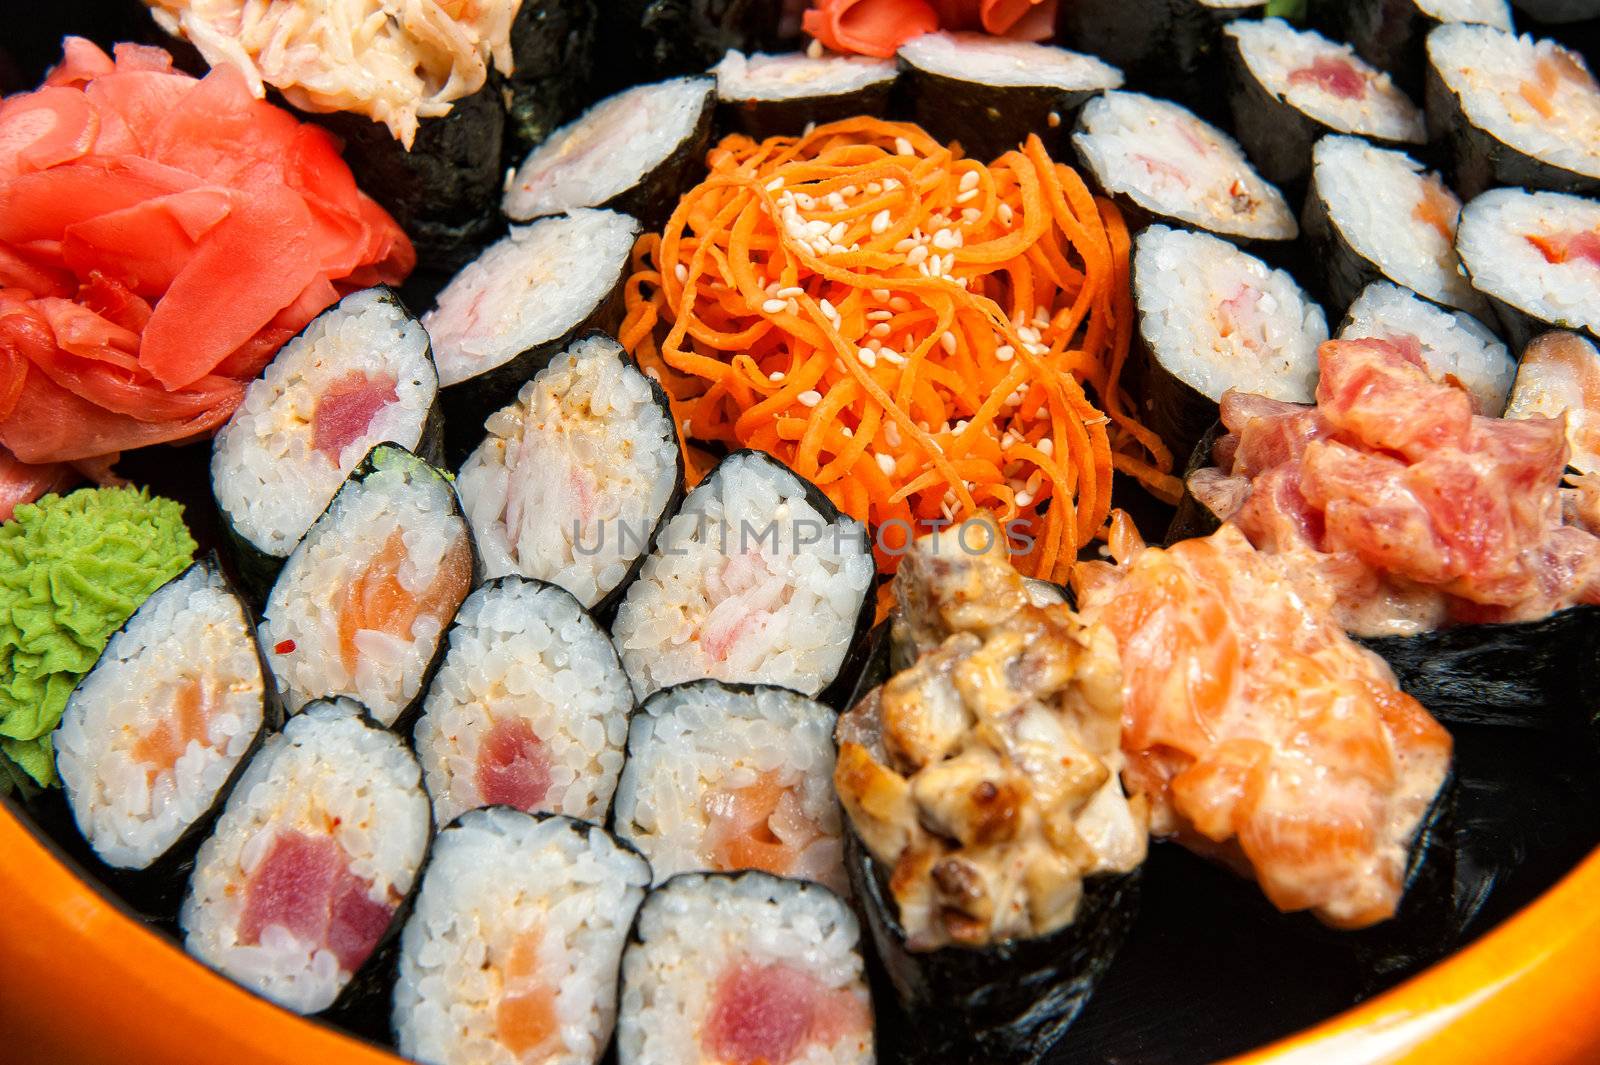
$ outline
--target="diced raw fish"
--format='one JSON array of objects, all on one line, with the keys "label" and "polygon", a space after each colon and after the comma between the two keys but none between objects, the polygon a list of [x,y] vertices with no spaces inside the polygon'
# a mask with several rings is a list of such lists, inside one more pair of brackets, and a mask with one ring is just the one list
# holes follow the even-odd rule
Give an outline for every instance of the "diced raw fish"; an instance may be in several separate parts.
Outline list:
[{"label": "diced raw fish", "polygon": [[314,837],[295,830],[279,831],[245,888],[245,907],[237,931],[240,943],[257,944],[263,932],[272,925],[282,927],[297,939],[332,952],[345,972],[355,972],[372,952],[388,926],[394,907],[370,899],[370,884],[350,872],[348,858],[336,840],[328,836]]},{"label": "diced raw fish", "polygon": [[528,721],[520,717],[505,717],[494,722],[480,742],[475,780],[480,800],[484,805],[508,805],[530,812],[540,809],[548,793],[552,778],[549,757]]}]

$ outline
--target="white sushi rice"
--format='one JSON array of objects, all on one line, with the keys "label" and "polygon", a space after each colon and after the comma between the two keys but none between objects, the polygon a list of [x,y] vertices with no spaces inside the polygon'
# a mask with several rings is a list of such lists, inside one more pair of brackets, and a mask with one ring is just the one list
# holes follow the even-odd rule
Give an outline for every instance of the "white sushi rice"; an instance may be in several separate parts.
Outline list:
[{"label": "white sushi rice", "polygon": [[[1234,40],[1251,75],[1269,92],[1330,129],[1398,142],[1421,143],[1427,139],[1423,113],[1394,83],[1390,76],[1360,59],[1349,45],[1335,42],[1311,30],[1298,30],[1281,18],[1233,20],[1222,31]],[[1293,76],[1321,60],[1347,63],[1360,74],[1367,90],[1359,99],[1345,99],[1329,91],[1314,80],[1298,79]]]},{"label": "white sushi rice", "polygon": [[785,813],[774,813],[766,827],[793,853],[793,866],[769,872],[815,880],[842,894],[847,892],[838,804],[832,784],[834,712],[791,691],[767,687],[744,691],[704,682],[671,688],[647,701],[633,718],[628,737],[628,757],[617,792],[614,829],[648,857],[657,884],[680,872],[717,869],[708,843],[713,811],[728,791],[752,787],[770,773],[780,787],[793,790],[805,824],[797,824]]},{"label": "white sushi rice", "polygon": [[1505,0],[1413,0],[1418,10],[1438,22],[1464,22],[1485,24],[1505,30],[1512,29],[1512,18],[1510,4]]},{"label": "white sushi rice", "polygon": [[[185,831],[213,808],[225,783],[262,728],[265,685],[253,631],[243,607],[217,570],[198,564],[156,591],[109,641],[98,662],[71,694],[52,742],[70,808],[83,835],[103,861],[112,867],[142,869],[169,850]],[[197,681],[208,694],[203,700],[204,736],[190,740],[171,768],[154,766],[139,756],[138,747],[155,730],[169,728],[182,687]]]},{"label": "white sushi rice", "polygon": [[1311,402],[1318,375],[1317,348],[1330,336],[1323,311],[1301,291],[1287,272],[1273,269],[1229,243],[1207,234],[1150,226],[1136,240],[1134,275],[1141,334],[1159,362],[1169,371],[1213,401],[1231,388],[1292,402]]},{"label": "white sushi rice", "polygon": [[835,677],[852,642],[857,615],[873,581],[874,569],[865,529],[847,517],[830,524],[807,500],[803,482],[774,462],[755,454],[739,453],[723,461],[690,495],[666,526],[620,606],[611,631],[639,698],[672,684],[702,678],[777,685],[815,696]]},{"label": "white sushi rice", "polygon": [[488,435],[463,465],[457,485],[489,577],[515,573],[558,584],[591,607],[619,586],[647,547],[677,485],[679,457],[676,427],[651,386],[614,340],[598,335],[577,340],[522,388],[516,402],[493,415],[485,422]]},{"label": "white sushi rice", "polygon": [[449,484],[430,467],[402,451],[379,449],[377,469],[362,480],[349,482],[293,553],[269,595],[260,626],[260,638],[289,714],[322,695],[349,695],[359,700],[381,724],[390,725],[418,693],[450,617],[418,616],[406,637],[366,628],[355,631],[355,671],[347,670],[340,649],[340,621],[348,591],[374,565],[374,557],[397,531],[405,553],[395,576],[406,593],[419,598],[426,593],[448,556],[458,553],[471,535],[454,509],[455,495]]},{"label": "white sushi rice", "polygon": [[[1437,177],[1424,173],[1422,167],[1402,151],[1379,148],[1357,138],[1331,135],[1320,139],[1313,151],[1313,195],[1319,196],[1332,222],[1356,253],[1378,268],[1384,276],[1435,301],[1475,313],[1487,313],[1487,304],[1463,274],[1452,240],[1461,202]],[[1443,196],[1450,203],[1452,216],[1448,236],[1423,218],[1422,209],[1430,194]]]},{"label": "white sushi rice", "polygon": [[1136,93],[1113,90],[1091,101],[1084,107],[1073,143],[1103,189],[1126,196],[1145,210],[1215,232],[1253,239],[1291,239],[1298,234],[1298,223],[1280,191],[1259,177],[1235,140],[1177,104]]},{"label": "white sushi rice", "polygon": [[550,789],[539,809],[594,821],[604,820],[622,767],[633,693],[607,636],[571,596],[554,587],[511,578],[485,585],[466,599],[449,634],[445,657],[429,688],[415,733],[415,747],[422,764],[437,824],[446,824],[465,811],[485,804],[476,781],[480,744],[493,722],[514,716],[526,720],[550,760]]},{"label": "white sushi rice", "polygon": [[999,87],[1049,87],[1074,92],[1116,89],[1124,83],[1121,71],[1097,58],[1050,45],[994,37],[982,34],[937,32],[916,37],[901,46],[897,55],[909,66],[936,76]]},{"label": "white sushi rice", "polygon": [[506,216],[521,221],[580,208],[601,206],[637,185],[695,135],[713,101],[716,81],[705,77],[686,77],[634,87],[605,99],[532,150],[506,184],[502,205]]},{"label": "white sushi rice", "polygon": [[[1600,451],[1595,447],[1600,437],[1600,352],[1593,343],[1573,333],[1550,333],[1536,339],[1524,352],[1505,414],[1507,418],[1566,417],[1569,449],[1568,465],[1584,474],[1600,473]],[[1556,357],[1554,352],[1563,352],[1581,363],[1575,366],[1565,359]]]},{"label": "white sushi rice", "polygon": [[710,72],[716,76],[717,97],[724,102],[798,100],[852,93],[894,82],[898,75],[898,68],[892,60],[831,54],[815,57],[802,53],[767,54],[758,52],[747,56],[738,50],[729,50]]},{"label": "white sushi rice", "polygon": [[621,282],[640,225],[631,217],[611,211],[575,210],[566,216],[541,220],[529,226],[511,228],[510,233],[461,270],[440,293],[435,307],[421,320],[432,338],[441,386],[454,385],[505,364],[526,351],[558,340],[580,326]]},{"label": "white sushi rice", "polygon": [[[840,898],[817,887],[755,874],[735,876],[683,876],[651,894],[641,908],[634,941],[625,949],[617,1038],[620,1065],[676,1065],[707,1060],[699,1038],[721,976],[732,963],[793,966],[815,978],[822,987],[853,996],[864,1011],[871,1005],[864,979],[857,920]],[[869,1065],[874,1060],[872,1032],[846,1033],[832,1046],[808,1046],[790,1065]]]},{"label": "white sushi rice", "polygon": [[[503,808],[472,812],[437,837],[413,912],[402,933],[400,959],[393,997],[394,1029],[400,1054],[426,1065],[517,1065],[526,1060],[501,1041],[497,1013],[501,1005],[527,987],[552,991],[559,1043],[542,1043],[536,1060],[551,1065],[593,1065],[607,1046],[615,1017],[618,973],[624,942],[651,875],[647,863],[596,827],[560,818],[538,819]],[[506,974],[507,963],[531,937],[538,943],[534,972]]]},{"label": "white sushi rice", "polygon": [[[386,440],[417,448],[438,390],[438,376],[429,355],[428,334],[385,289],[370,289],[353,293],[316,318],[301,335],[288,342],[246,390],[241,404],[215,438],[211,467],[212,486],[218,503],[237,533],[267,555],[286,557],[331,499],[346,476],[375,444]],[[370,380],[386,375],[393,378],[396,400],[377,409],[366,429],[341,449],[336,463],[314,446],[317,408],[330,389],[356,371]]]},{"label": "white sushi rice", "polygon": [[1582,57],[1552,41],[1516,35],[1494,27],[1461,22],[1440,26],[1427,37],[1429,60],[1446,86],[1459,98],[1463,112],[1470,123],[1526,155],[1589,177],[1600,177],[1600,91],[1591,75],[1584,81],[1562,78],[1557,82],[1548,104],[1553,116],[1547,118],[1524,96],[1523,85],[1538,85],[1540,60],[1583,64]]},{"label": "white sushi rice", "polygon": [[1376,282],[1368,286],[1349,310],[1338,337],[1342,340],[1369,338],[1417,345],[1427,366],[1437,377],[1452,377],[1466,386],[1472,396],[1476,413],[1497,418],[1505,408],[1517,366],[1505,345],[1478,320],[1463,312],[1444,309],[1388,282]]},{"label": "white sushi rice", "polygon": [[1576,196],[1550,192],[1531,193],[1515,189],[1494,189],[1479,196],[1464,208],[1457,234],[1457,249],[1476,289],[1544,322],[1600,334],[1600,266],[1579,256],[1552,264],[1529,237],[1562,238],[1585,232],[1600,232],[1600,202]]},{"label": "white sushi rice", "polygon": [[351,976],[326,946],[301,940],[281,925],[267,925],[256,944],[240,943],[239,928],[246,906],[248,882],[280,832],[291,831],[314,837],[332,836],[349,860],[349,872],[369,882],[369,899],[393,907],[409,892],[424,858],[431,827],[417,763],[400,738],[362,722],[357,704],[343,698],[319,704],[289,721],[283,731],[268,738],[248,765],[229,798],[212,836],[201,846],[179,920],[188,951],[228,977],[296,1012],[313,1013],[330,1006]]}]

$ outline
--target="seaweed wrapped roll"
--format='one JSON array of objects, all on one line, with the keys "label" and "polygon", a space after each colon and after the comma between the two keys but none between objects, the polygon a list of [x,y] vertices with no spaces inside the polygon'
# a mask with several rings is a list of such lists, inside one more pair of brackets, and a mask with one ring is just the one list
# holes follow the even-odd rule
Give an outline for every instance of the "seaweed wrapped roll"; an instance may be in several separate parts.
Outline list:
[{"label": "seaweed wrapped roll", "polygon": [[1504,412],[1518,366],[1503,343],[1479,321],[1464,312],[1445,309],[1391,283],[1379,281],[1369,285],[1349,308],[1339,334],[1339,340],[1374,339],[1386,341],[1406,350],[1416,350],[1433,375],[1458,382],[1471,394],[1474,412],[1492,417]]},{"label": "seaweed wrapped roll", "polygon": [[738,874],[681,873],[647,895],[624,953],[616,1051],[620,1065],[661,1065],[684,1062],[828,1062],[840,1065],[870,1065],[874,1060],[873,1019],[855,917],[843,900],[819,885],[749,871]]},{"label": "seaweed wrapped roll", "polygon": [[649,858],[657,884],[682,871],[759,869],[777,875],[817,881],[838,892],[846,891],[837,803],[832,788],[834,713],[826,707],[786,689],[758,686],[736,687],[700,680],[665,689],[644,702],[629,728],[628,757],[618,787],[614,830]]},{"label": "seaweed wrapped roll", "polygon": [[113,868],[147,870],[178,850],[182,841],[208,824],[243,761],[278,723],[276,695],[267,685],[249,613],[212,558],[197,562],[153,593],[108,642],[97,663],[72,692],[53,738],[56,762],[74,818],[97,857]]},{"label": "seaweed wrapped roll", "polygon": [[332,1007],[388,935],[421,870],[432,828],[418,765],[400,737],[369,722],[358,703],[343,698],[315,703],[267,740],[248,764],[209,839],[201,846],[179,920],[187,951],[235,981],[297,1013],[315,1013]]},{"label": "seaweed wrapped roll", "polygon": [[1600,474],[1600,352],[1593,343],[1574,333],[1552,332],[1537,337],[1524,351],[1517,366],[1505,417],[1510,418],[1565,417],[1569,468],[1581,474]]},{"label": "seaweed wrapped roll", "polygon": [[755,53],[748,55],[731,49],[711,71],[715,76],[721,123],[759,139],[780,135],[799,135],[809,123],[823,124],[861,115],[887,116],[900,73],[895,62],[861,56]]},{"label": "seaweed wrapped roll", "polygon": [[1591,338],[1600,337],[1600,201],[1550,192],[1531,193],[1513,189],[1495,189],[1472,200],[1463,210],[1457,234],[1457,250],[1473,286],[1489,298],[1512,345],[1524,345],[1549,328],[1581,329]]},{"label": "seaweed wrapped roll", "polygon": [[442,473],[398,446],[383,444],[373,449],[291,555],[269,596],[258,631],[289,714],[321,696],[340,694],[358,698],[382,725],[396,725],[419,698],[443,647],[443,633],[475,581],[475,556],[468,527],[451,486]]},{"label": "seaweed wrapped roll", "polygon": [[629,716],[633,708],[633,695],[607,634],[569,594],[554,586],[513,576],[492,580],[468,596],[448,632],[445,656],[429,687],[413,737],[438,824],[447,823],[467,809],[504,804],[528,812],[551,812],[598,822],[605,819],[622,765]]},{"label": "seaweed wrapped roll", "polygon": [[766,454],[745,450],[729,455],[700,482],[665,528],[620,605],[611,632],[639,698],[676,683],[702,678],[783,686],[814,697],[836,680],[850,650],[872,620],[875,567],[866,530],[852,519],[841,515],[817,489]]},{"label": "seaweed wrapped roll", "polygon": [[650,878],[649,864],[594,825],[560,816],[533,817],[507,808],[471,811],[438,834],[402,937],[393,1000],[393,1024],[398,1050],[409,1059],[429,1065],[477,1065],[482,1062],[533,1061],[594,1065],[608,1046],[615,1017],[620,960],[627,935]]},{"label": "seaweed wrapped roll", "polygon": [[1512,30],[1512,15],[1508,0],[1316,0],[1313,13],[1337,39],[1348,41],[1365,60],[1391,73],[1407,91],[1421,92],[1427,63],[1425,38],[1440,24],[1459,22],[1482,24],[1508,31]]}]

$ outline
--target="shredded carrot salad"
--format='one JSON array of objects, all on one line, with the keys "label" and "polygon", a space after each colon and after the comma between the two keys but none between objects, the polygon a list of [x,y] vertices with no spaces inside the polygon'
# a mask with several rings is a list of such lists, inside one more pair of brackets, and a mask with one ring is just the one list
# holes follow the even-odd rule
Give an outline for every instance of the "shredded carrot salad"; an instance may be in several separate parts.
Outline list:
[{"label": "shredded carrot salad", "polygon": [[[1134,328],[1127,227],[1113,204],[1093,196],[1075,171],[1051,160],[1037,136],[987,167],[911,125],[858,117],[817,128],[801,138],[727,138],[709,154],[709,177],[684,197],[661,234],[646,234],[636,245],[620,341],[668,391],[683,438],[767,451],[819,486],[840,509],[877,530],[879,567],[891,572],[907,536],[987,510],[1011,531],[1019,567],[1038,576],[1062,581],[1080,549],[1102,529],[1110,509],[1113,468],[1133,475],[1172,501],[1182,491],[1160,439],[1133,417],[1119,383]],[[709,457],[689,449],[691,479],[704,474]]]}]

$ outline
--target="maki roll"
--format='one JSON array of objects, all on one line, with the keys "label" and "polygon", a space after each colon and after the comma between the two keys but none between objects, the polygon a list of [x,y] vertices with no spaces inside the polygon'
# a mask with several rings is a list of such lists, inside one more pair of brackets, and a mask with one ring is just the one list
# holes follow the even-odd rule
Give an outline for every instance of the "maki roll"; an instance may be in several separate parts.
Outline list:
[{"label": "maki roll", "polygon": [[427,333],[387,287],[354,292],[323,312],[298,336],[284,346],[246,391],[242,403],[214,440],[211,464],[211,488],[236,550],[240,571],[258,594],[264,593],[291,552],[354,468],[377,443],[390,440],[437,461],[443,429],[437,405],[438,380]]},{"label": "maki roll", "polygon": [[463,454],[477,443],[485,417],[512,402],[528,380],[576,337],[592,329],[613,332],[622,319],[622,289],[639,225],[632,217],[608,211],[581,210],[516,228],[460,271],[439,294],[435,306],[421,319],[432,339],[454,455]]},{"label": "maki roll", "polygon": [[1512,14],[1507,0],[1315,0],[1313,14],[1335,38],[1347,41],[1365,60],[1390,73],[1408,92],[1421,92],[1427,65],[1426,38],[1440,24],[1461,22],[1486,25],[1509,32],[1512,28]]},{"label": "maki roll", "polygon": [[1579,329],[1592,338],[1600,337],[1600,201],[1554,193],[1531,193],[1514,189],[1496,189],[1478,196],[1463,209],[1457,236],[1457,251],[1473,286],[1489,298],[1511,344],[1524,347],[1533,337],[1551,328]]},{"label": "maki roll", "polygon": [[97,662],[72,693],[53,738],[57,766],[74,819],[95,854],[109,867],[141,871],[168,866],[190,836],[205,830],[243,761],[280,721],[274,692],[267,685],[248,610],[227,582],[215,560],[205,558],[156,590],[111,638]]},{"label": "maki roll", "polygon": [[610,640],[593,619],[566,591],[515,576],[492,580],[468,596],[448,632],[445,656],[429,687],[414,734],[414,747],[423,767],[436,822],[444,825],[469,808],[503,805],[529,812],[550,812],[598,822],[605,819],[622,765],[633,696]]},{"label": "maki roll", "polygon": [[810,123],[824,124],[861,115],[887,116],[900,72],[893,61],[857,56],[831,55],[814,56],[800,52],[772,55],[730,50],[714,68],[720,126],[739,130],[756,139],[782,135],[799,135]]},{"label": "maki roll", "polygon": [[520,389],[516,402],[487,419],[488,435],[464,463],[456,485],[489,577],[514,573],[555,583],[573,594],[584,606],[601,612],[613,602],[641,563],[659,527],[682,499],[683,459],[668,400],[658,383],[640,372],[618,343],[605,335],[593,334],[576,340]]},{"label": "maki roll", "polygon": [[897,55],[907,71],[914,120],[940,141],[959,141],[968,154],[987,161],[1019,147],[1033,133],[1070,130],[1081,107],[1095,95],[1123,86],[1122,72],[1096,58],[1048,45],[968,33],[934,33],[918,36],[900,47]]},{"label": "maki roll", "polygon": [[1296,219],[1280,191],[1257,175],[1233,139],[1176,104],[1135,93],[1113,91],[1091,101],[1083,108],[1072,143],[1095,182],[1129,210],[1131,223],[1153,218],[1205,230],[1236,241],[1291,241],[1299,234]]},{"label": "maki roll", "polygon": [[[1568,448],[1567,468],[1581,475],[1600,474],[1600,352],[1593,343],[1574,333],[1554,332],[1538,336],[1524,351],[1517,367],[1505,418],[1565,417]],[[1590,530],[1600,534],[1600,523],[1590,522]]]},{"label": "maki roll", "polygon": [[1485,315],[1489,309],[1483,298],[1463,276],[1454,246],[1461,203],[1437,175],[1423,173],[1419,164],[1402,152],[1379,148],[1353,137],[1327,136],[1315,145],[1312,183],[1305,201],[1302,225],[1315,262],[1323,297],[1330,308],[1347,308],[1365,287],[1376,281],[1390,280],[1439,304]]},{"label": "maki roll", "polygon": [[870,1065],[874,1060],[873,1018],[855,916],[841,899],[818,884],[782,879],[758,871],[735,874],[681,873],[645,897],[623,956],[616,1052],[620,1065],[654,1065],[669,1062],[828,1062],[843,1065]]},{"label": "maki roll", "polygon": [[715,102],[715,80],[703,77],[688,77],[634,87],[601,101],[529,153],[507,184],[501,206],[508,217],[518,222],[590,207],[605,207],[633,215],[653,229],[666,221],[682,192],[703,176]]},{"label": "maki roll", "polygon": [[356,698],[386,727],[398,724],[420,696],[443,647],[443,632],[474,584],[475,560],[469,529],[444,474],[395,444],[380,444],[357,468],[292,554],[269,595],[258,632],[288,712],[293,715],[314,698],[338,693]]},{"label": "maki roll", "polygon": [[614,831],[648,857],[657,884],[682,871],[759,869],[776,875],[820,882],[836,892],[846,892],[838,810],[832,787],[834,713],[824,706],[787,689],[761,686],[728,686],[715,681],[695,681],[662,690],[645,701],[629,727],[627,760],[617,792]]},{"label": "maki roll", "polygon": [[1063,44],[1097,55],[1124,71],[1130,83],[1157,95],[1180,100],[1189,106],[1221,112],[1222,96],[1216,89],[1223,79],[1223,28],[1237,20],[1262,18],[1268,6],[1265,0],[1136,0],[1069,0],[1058,7],[1058,38]]},{"label": "maki roll", "polygon": [[1292,402],[1310,401],[1317,381],[1317,346],[1329,337],[1325,316],[1284,271],[1274,269],[1223,240],[1205,234],[1152,226],[1136,238],[1133,262],[1135,298],[1143,356],[1142,368],[1149,424],[1177,455],[1187,455],[1217,417],[1217,404],[1228,389],[1238,389]]},{"label": "maki roll", "polygon": [[626,937],[651,876],[647,862],[594,825],[560,816],[535,817],[501,808],[468,812],[438,835],[402,937],[392,1005],[396,1047],[407,1059],[429,1065],[468,1065],[489,1061],[548,1061],[594,1065],[608,1046],[615,1017],[620,961]]},{"label": "maki roll", "polygon": [[923,536],[902,560],[894,584],[899,611],[895,634],[917,658],[839,718],[835,783],[849,823],[847,866],[878,951],[922,1057],[931,1061],[1039,1061],[1075,1018],[1131,926],[1137,872],[1146,854],[1144,807],[1127,801],[1120,780],[1118,664],[1109,634],[1087,630],[1065,606],[1037,608],[1009,560],[998,527],[982,524],[989,549],[980,551],[977,533]]},{"label": "maki roll", "polygon": [[815,697],[839,678],[848,653],[872,620],[875,567],[866,530],[856,521],[840,514],[815,487],[766,454],[745,449],[728,456],[706,475],[663,529],[656,544],[619,606],[611,632],[639,698],[676,683],[702,678],[783,686]]},{"label": "maki roll", "polygon": [[1421,144],[1427,140],[1423,113],[1389,77],[1356,57],[1348,45],[1336,43],[1310,30],[1298,30],[1280,18],[1234,21],[1224,31],[1229,59],[1230,99],[1234,131],[1266,179],[1282,185],[1296,185],[1306,179],[1312,167],[1312,145],[1326,132],[1361,135],[1375,141],[1399,144]]},{"label": "maki roll", "polygon": [[507,113],[506,150],[514,158],[520,158],[577,114],[592,97],[600,5],[599,0],[520,0],[510,31],[512,70],[505,80],[504,95]]},{"label": "maki roll", "polygon": [[248,763],[209,838],[201,846],[179,920],[187,951],[224,975],[296,1013],[309,1014],[329,1009],[354,982],[390,933],[422,867],[432,828],[416,761],[399,737],[372,724],[356,702],[340,697],[311,705],[265,742]]},{"label": "maki roll", "polygon": [[1504,185],[1578,193],[1600,192],[1600,90],[1582,55],[1552,41],[1517,35],[1489,26],[1458,23],[1439,27],[1428,36],[1427,112],[1431,139],[1444,141],[1452,160],[1455,189],[1469,199],[1491,186]]},{"label": "maki roll", "polygon": [[1481,323],[1464,312],[1444,309],[1388,282],[1376,282],[1366,288],[1348,310],[1338,336],[1339,340],[1374,339],[1386,341],[1403,349],[1416,351],[1433,376],[1459,383],[1470,394],[1475,413],[1495,417],[1505,410],[1518,364],[1501,341]]}]

